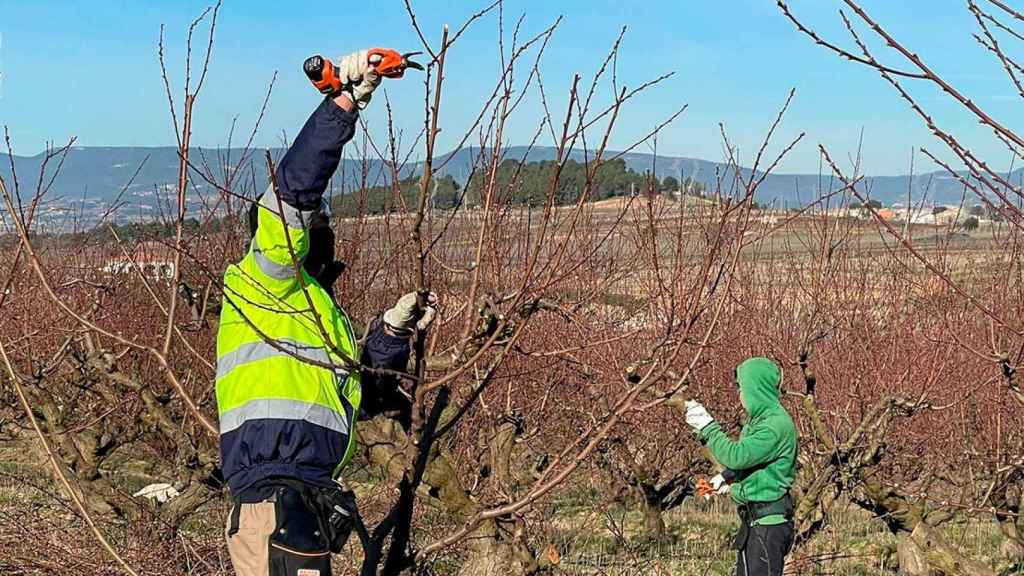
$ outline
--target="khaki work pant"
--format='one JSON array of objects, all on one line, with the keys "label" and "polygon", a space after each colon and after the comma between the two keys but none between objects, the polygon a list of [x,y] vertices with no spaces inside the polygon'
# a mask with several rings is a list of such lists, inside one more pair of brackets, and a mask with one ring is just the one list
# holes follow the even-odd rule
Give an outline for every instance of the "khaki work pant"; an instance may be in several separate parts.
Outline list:
[{"label": "khaki work pant", "polygon": [[228,531],[231,520],[231,513],[228,514],[228,524],[225,528],[225,534],[228,545],[229,554],[237,576],[269,576],[269,539],[276,526],[275,504],[270,501],[252,504],[241,504],[237,533],[229,536]]},{"label": "khaki work pant", "polygon": [[272,542],[272,537],[277,527],[276,506],[275,502],[262,502],[250,504],[240,504],[237,533],[228,536],[231,520],[231,513],[229,513],[225,533],[229,552],[236,576],[330,576],[330,559],[329,552],[305,553],[290,549],[278,542]]}]

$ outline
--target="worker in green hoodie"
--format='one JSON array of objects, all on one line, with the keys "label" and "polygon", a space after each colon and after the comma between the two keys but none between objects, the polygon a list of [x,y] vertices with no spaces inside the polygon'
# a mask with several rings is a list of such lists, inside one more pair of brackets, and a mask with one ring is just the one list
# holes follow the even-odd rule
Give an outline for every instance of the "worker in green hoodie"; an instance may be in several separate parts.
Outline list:
[{"label": "worker in green hoodie", "polygon": [[738,509],[741,526],[733,545],[738,551],[736,576],[782,576],[785,559],[793,542],[793,503],[788,491],[795,478],[798,441],[793,420],[780,403],[781,370],[768,358],[755,357],[742,362],[736,369],[735,375],[741,403],[748,417],[737,441],[730,439],[702,405],[693,400],[685,402],[685,419],[714,458],[725,470],[711,481],[718,494],[730,494]]}]

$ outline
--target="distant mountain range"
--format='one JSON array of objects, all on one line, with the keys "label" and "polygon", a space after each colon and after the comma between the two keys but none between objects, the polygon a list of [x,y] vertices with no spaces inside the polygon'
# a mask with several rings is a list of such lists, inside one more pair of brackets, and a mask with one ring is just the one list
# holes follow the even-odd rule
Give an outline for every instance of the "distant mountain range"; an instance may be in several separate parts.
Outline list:
[{"label": "distant mountain range", "polygon": [[[160,211],[158,198],[167,198],[177,179],[178,157],[175,147],[74,147],[68,153],[48,195],[47,210],[52,213],[78,209],[88,219],[88,213],[106,210],[120,194],[124,212],[132,219],[143,219]],[[889,204],[906,201],[909,188],[912,199],[917,201],[926,196],[929,203],[958,203],[964,190],[955,179],[942,171],[914,176],[873,176],[865,178],[862,189],[869,192],[871,198]],[[733,170],[726,164],[697,159],[630,152],[622,156],[630,169],[641,172],[653,169],[659,180],[671,175],[679,179],[690,177],[713,190],[718,179],[728,182]],[[193,165],[204,167],[221,182],[226,171],[234,172],[236,181],[245,185],[234,189],[251,191],[254,185],[262,190],[267,181],[265,157],[262,149],[254,150],[240,166],[241,149],[197,149],[190,152]],[[822,190],[836,189],[838,184],[815,174],[769,174],[758,190],[755,198],[763,204],[772,203],[783,206],[796,206],[808,202]],[[364,172],[370,186],[387,181],[383,164],[377,161],[344,160],[340,177],[335,178],[336,191],[347,191],[358,185]],[[434,163],[441,175],[450,175],[462,184],[469,177],[480,148],[466,148],[443,156]],[[14,166],[24,194],[35,190],[44,154],[34,156],[14,156]],[[556,149],[551,147],[535,147],[527,153],[527,147],[512,146],[504,150],[505,158],[531,162],[555,159]],[[200,198],[216,190],[200,178],[193,177],[192,202],[201,202]],[[8,183],[12,182],[11,168],[6,159],[0,163],[0,174]],[[402,176],[419,172],[423,168],[418,162],[409,162]],[[585,160],[584,151],[575,150],[570,157],[578,161]],[[1009,175],[1018,182],[1024,173],[1022,168]],[[47,168],[48,179],[58,163],[54,158]],[[271,154],[278,160],[283,151],[275,148]],[[750,170],[744,167],[740,173],[749,179]],[[617,153],[607,151],[606,158]]]}]

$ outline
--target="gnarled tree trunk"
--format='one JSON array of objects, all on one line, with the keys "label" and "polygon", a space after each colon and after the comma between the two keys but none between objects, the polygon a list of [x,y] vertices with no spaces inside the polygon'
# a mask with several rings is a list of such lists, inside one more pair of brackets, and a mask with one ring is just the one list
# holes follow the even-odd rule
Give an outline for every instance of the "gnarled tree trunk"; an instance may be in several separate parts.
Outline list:
[{"label": "gnarled tree trunk", "polygon": [[[517,518],[498,518],[485,521],[468,540],[468,556],[459,571],[460,575],[505,574],[516,576],[525,576],[538,571],[538,562],[527,542],[524,522]],[[464,521],[479,511],[480,507],[461,483],[456,470],[442,450],[434,447],[424,470],[420,495],[429,504],[445,511],[455,523]],[[399,421],[380,415],[368,421],[361,422],[357,428],[360,443],[365,449],[369,461],[385,470],[390,478],[401,478],[406,462],[416,452]],[[512,476],[517,464],[512,461],[515,431],[503,424],[491,444],[490,465],[496,476]]]},{"label": "gnarled tree trunk", "polygon": [[660,541],[665,539],[666,534],[666,526],[662,517],[663,511],[658,501],[652,498],[644,497],[642,500],[642,507],[644,534],[649,538]]},{"label": "gnarled tree trunk", "polygon": [[899,573],[903,576],[929,576],[930,573],[924,552],[910,536],[909,534],[901,534],[897,536],[897,560],[899,568]]},{"label": "gnarled tree trunk", "polygon": [[995,518],[1004,539],[1000,546],[1000,556],[1012,566],[1019,566],[1024,565],[1024,530],[1022,526],[1024,522],[1021,517],[1022,486],[1020,481],[1015,481],[1011,478],[998,490],[992,494],[992,503],[996,511]]}]

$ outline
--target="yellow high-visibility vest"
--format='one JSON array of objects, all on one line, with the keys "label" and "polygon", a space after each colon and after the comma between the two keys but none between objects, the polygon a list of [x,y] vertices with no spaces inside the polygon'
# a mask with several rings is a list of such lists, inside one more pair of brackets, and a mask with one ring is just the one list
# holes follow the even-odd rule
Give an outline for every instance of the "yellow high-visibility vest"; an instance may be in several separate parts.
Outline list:
[{"label": "yellow high-visibility vest", "polygon": [[217,341],[216,394],[220,424],[222,467],[228,486],[236,492],[269,477],[289,477],[327,486],[353,456],[354,428],[361,398],[357,345],[348,316],[300,265],[309,250],[307,223],[312,215],[279,202],[272,189],[267,191],[259,202],[257,230],[246,256],[238,263],[227,268],[224,277],[224,294]]}]

